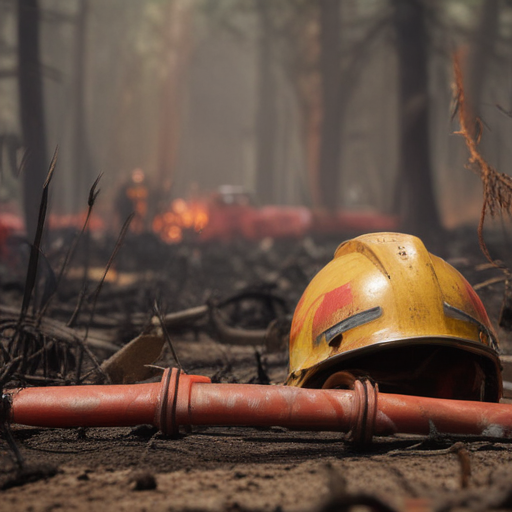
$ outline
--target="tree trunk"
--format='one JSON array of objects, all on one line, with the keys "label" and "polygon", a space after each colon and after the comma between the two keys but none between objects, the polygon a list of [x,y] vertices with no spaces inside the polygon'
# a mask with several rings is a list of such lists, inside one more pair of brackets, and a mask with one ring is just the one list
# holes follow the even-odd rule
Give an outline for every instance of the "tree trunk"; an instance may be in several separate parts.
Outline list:
[{"label": "tree trunk", "polygon": [[86,34],[88,10],[88,0],[81,0],[78,9],[75,43],[75,68],[74,72],[75,84],[74,89],[75,101],[73,145],[73,185],[72,189],[73,201],[73,209],[77,212],[85,208],[89,189],[93,181],[91,157],[90,156],[87,135],[87,118],[85,106]]},{"label": "tree trunk", "polygon": [[258,67],[259,81],[258,85],[257,114],[256,124],[257,140],[256,157],[257,161],[256,170],[256,189],[258,201],[263,204],[273,203],[275,199],[274,175],[275,171],[275,156],[277,132],[277,113],[276,86],[273,65],[272,40],[272,21],[269,9],[271,0],[258,0],[256,4],[258,9],[260,28]]},{"label": "tree trunk", "polygon": [[168,4],[165,13],[167,21],[167,30],[164,37],[167,59],[165,63],[167,67],[167,74],[163,83],[161,101],[161,111],[159,123],[158,168],[157,178],[158,182],[159,195],[163,201],[169,200],[171,187],[174,180],[178,155],[181,127],[181,102],[183,95],[184,78],[190,53],[190,41],[192,2],[179,2],[175,0]]},{"label": "tree trunk", "polygon": [[468,82],[467,93],[473,107],[474,113],[478,117],[480,108],[485,80],[487,76],[488,65],[495,51],[495,43],[498,35],[499,13],[499,4],[498,0],[485,0],[482,4],[479,18],[480,22],[477,28],[475,36],[471,46],[468,65]]},{"label": "tree trunk", "polygon": [[39,9],[38,0],[18,0],[18,47],[19,69],[19,106],[23,141],[26,153],[23,182],[24,212],[28,238],[32,239],[35,235],[40,199],[48,165],[46,145],[46,137],[43,102],[43,91],[41,69],[39,54]]},{"label": "tree trunk", "polygon": [[394,0],[394,23],[397,39],[399,86],[399,131],[400,157],[397,190],[398,210],[401,215],[404,229],[408,232],[421,237],[428,246],[438,246],[443,232],[437,207],[430,158],[429,125],[428,69],[427,40],[425,22],[425,6],[421,0]]},{"label": "tree trunk", "polygon": [[320,22],[321,26],[320,39],[321,50],[320,55],[320,64],[322,87],[322,111],[319,172],[319,176],[321,195],[321,206],[333,211],[338,205],[340,174],[341,139],[343,102],[341,89],[340,36],[341,29],[340,4],[339,0],[323,0],[320,4]]}]

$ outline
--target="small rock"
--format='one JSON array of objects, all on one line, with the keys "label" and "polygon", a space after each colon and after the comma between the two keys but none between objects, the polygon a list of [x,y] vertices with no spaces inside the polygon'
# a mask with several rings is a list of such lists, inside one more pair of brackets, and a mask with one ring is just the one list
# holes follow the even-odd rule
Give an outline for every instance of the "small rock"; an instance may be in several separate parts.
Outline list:
[{"label": "small rock", "polygon": [[132,478],[133,485],[132,490],[137,491],[154,490],[157,488],[157,484],[156,479],[154,475],[148,472],[143,472],[145,473],[140,473],[136,475]]},{"label": "small rock", "polygon": [[142,424],[144,425],[139,425],[132,428],[130,434],[141,438],[148,439],[155,435],[158,431],[158,429],[151,425]]}]

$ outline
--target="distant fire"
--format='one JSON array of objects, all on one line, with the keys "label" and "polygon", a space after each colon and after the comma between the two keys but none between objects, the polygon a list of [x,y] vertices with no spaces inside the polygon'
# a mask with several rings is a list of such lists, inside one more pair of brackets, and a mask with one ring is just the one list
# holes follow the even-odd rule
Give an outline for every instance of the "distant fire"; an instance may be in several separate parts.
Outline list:
[{"label": "distant fire", "polygon": [[152,226],[155,233],[159,235],[164,242],[172,244],[181,242],[186,232],[200,233],[208,224],[209,220],[208,212],[205,205],[197,202],[188,202],[182,199],[176,199],[171,204],[169,210],[155,216]]}]

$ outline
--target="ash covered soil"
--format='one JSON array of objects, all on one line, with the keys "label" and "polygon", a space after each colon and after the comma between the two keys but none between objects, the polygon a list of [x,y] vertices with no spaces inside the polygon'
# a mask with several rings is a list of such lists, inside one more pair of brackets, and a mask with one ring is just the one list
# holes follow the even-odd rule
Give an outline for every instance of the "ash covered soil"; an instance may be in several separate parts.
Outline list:
[{"label": "ash covered soil", "polygon": [[[12,425],[12,435],[26,463],[22,471],[17,471],[5,439],[1,441],[0,478],[0,511],[101,510],[154,511],[203,510],[216,511],[393,510],[510,510],[512,506],[512,443],[456,437],[434,437],[427,439],[407,435],[376,439],[365,452],[357,452],[342,433],[291,432],[281,428],[196,428],[176,439],[167,439],[148,426],[125,428],[47,429]],[[156,297],[165,312],[174,312],[240,295],[268,294],[281,299],[280,308],[242,301],[222,312],[229,327],[257,330],[268,325],[274,315],[285,324],[305,287],[314,274],[330,260],[338,241],[298,241],[202,247],[190,243],[171,249],[145,243],[146,253],[135,240],[128,240],[119,255],[116,278],[103,286],[104,301],[97,301],[98,320],[90,329],[98,337],[120,346],[141,333],[141,317],[152,317],[152,304]],[[174,347],[187,373],[206,375],[222,382],[284,382],[287,369],[286,334],[274,339],[275,347],[227,345],[207,318],[171,332]],[[478,247],[474,229],[453,233],[444,256],[476,286],[493,322],[497,326],[504,286],[498,270],[488,267]],[[69,276],[47,316],[63,321],[73,308],[69,307],[82,282]],[[22,299],[14,278],[2,278],[3,304],[16,305]],[[499,329],[502,352],[512,354],[512,335]],[[501,260],[506,252],[497,235],[493,250]],[[156,364],[162,366],[174,364],[168,349]],[[96,347],[94,352],[100,361],[110,356],[112,351]],[[101,318],[115,319],[107,327]],[[6,275],[15,275],[10,268]]]}]

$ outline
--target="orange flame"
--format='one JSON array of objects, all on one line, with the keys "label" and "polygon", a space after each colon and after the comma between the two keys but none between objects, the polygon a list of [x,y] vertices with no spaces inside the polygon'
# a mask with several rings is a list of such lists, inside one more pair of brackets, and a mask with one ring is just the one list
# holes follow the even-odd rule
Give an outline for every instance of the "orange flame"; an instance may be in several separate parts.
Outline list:
[{"label": "orange flame", "polygon": [[171,244],[179,243],[183,240],[185,232],[199,233],[208,225],[209,217],[207,209],[205,205],[197,202],[188,202],[183,199],[176,199],[171,204],[169,210],[156,216],[153,221],[153,231],[165,242]]}]

